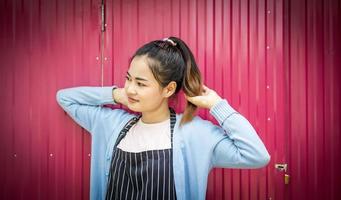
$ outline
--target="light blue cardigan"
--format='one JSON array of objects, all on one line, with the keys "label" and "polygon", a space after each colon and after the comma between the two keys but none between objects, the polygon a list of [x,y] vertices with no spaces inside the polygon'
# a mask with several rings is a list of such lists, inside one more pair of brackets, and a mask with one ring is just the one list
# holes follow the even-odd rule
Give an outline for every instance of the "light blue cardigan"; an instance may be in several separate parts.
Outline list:
[{"label": "light blue cardigan", "polygon": [[[209,121],[197,116],[190,122],[179,128],[179,123],[183,114],[176,113],[177,121],[175,125],[173,140],[174,144],[173,153],[173,159],[174,175],[177,199],[199,200],[205,199],[208,174],[213,167],[232,168],[259,168],[264,166],[270,161],[270,156],[266,148],[252,126],[247,119],[233,109],[224,98],[209,110],[209,111],[219,123],[220,127]],[[107,182],[113,149],[114,144],[119,133],[123,127],[131,118],[137,116],[122,109],[113,109],[101,106],[107,104],[117,104],[113,101],[112,92],[114,86],[96,87],[87,87],[83,86],[79,87],[68,88],[59,90],[56,95],[57,102],[68,114],[78,124],[87,130],[91,135],[92,139],[91,156],[90,199],[92,200],[105,198]]]}]

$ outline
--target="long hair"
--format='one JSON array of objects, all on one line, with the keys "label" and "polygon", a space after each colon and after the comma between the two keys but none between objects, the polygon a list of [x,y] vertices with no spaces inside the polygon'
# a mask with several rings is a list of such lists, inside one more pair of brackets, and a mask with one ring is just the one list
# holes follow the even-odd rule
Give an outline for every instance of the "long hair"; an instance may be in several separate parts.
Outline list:
[{"label": "long hair", "polygon": [[[175,81],[177,85],[176,89],[172,97],[178,93],[182,89],[185,94],[190,97],[200,95],[203,91],[201,74],[198,68],[193,55],[191,51],[184,41],[176,37],[168,37],[172,42],[164,40],[156,40],[148,43],[139,48],[131,58],[132,59],[137,56],[146,56],[148,65],[151,70],[154,77],[162,88],[166,87],[171,81]],[[180,126],[192,120],[198,107],[188,101],[181,121]]]}]

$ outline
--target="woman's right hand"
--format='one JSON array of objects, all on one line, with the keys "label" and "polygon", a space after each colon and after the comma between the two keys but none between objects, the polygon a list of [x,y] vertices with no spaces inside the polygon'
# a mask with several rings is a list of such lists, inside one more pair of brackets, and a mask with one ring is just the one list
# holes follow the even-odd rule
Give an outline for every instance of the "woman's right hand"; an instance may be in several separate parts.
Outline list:
[{"label": "woman's right hand", "polygon": [[127,96],[124,88],[117,88],[113,90],[113,98],[115,102],[122,104],[125,106],[127,106],[128,102],[128,98]]}]

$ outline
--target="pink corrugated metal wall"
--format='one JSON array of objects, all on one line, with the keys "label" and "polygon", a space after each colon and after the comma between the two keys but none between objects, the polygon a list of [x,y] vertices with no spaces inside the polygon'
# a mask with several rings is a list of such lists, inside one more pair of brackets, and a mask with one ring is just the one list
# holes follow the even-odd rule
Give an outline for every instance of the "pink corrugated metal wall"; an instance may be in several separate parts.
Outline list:
[{"label": "pink corrugated metal wall", "polygon": [[286,159],[289,164],[289,173],[293,179],[287,195],[291,199],[341,199],[340,187],[341,183],[341,174],[339,168],[341,161],[340,101],[341,49],[341,1],[320,1],[314,0],[312,1],[291,1],[285,3],[285,38],[285,70],[287,94],[286,93],[287,137]]},{"label": "pink corrugated metal wall", "polygon": [[[341,163],[340,87],[341,3],[336,0],[291,1],[277,0],[205,0],[170,0],[166,1],[110,0],[105,1],[105,32],[101,33],[101,0],[50,1],[46,0],[34,1],[0,0],[0,80],[2,112],[0,150],[0,175],[2,182],[0,189],[0,199],[89,199],[90,150],[91,137],[65,114],[55,101],[55,92],[61,88],[83,85],[95,86],[116,84],[123,86],[124,74],[128,67],[128,59],[138,47],[148,41],[174,35],[182,38],[192,48],[207,85],[214,89],[253,124],[271,154],[271,161],[266,168],[252,170],[214,169],[209,176],[206,199],[340,199],[341,172],[337,169]],[[216,123],[206,110],[201,109],[199,115]],[[275,164],[288,164],[287,172],[275,169]],[[289,185],[284,183],[284,174],[290,175]],[[185,106],[180,104],[176,109],[180,113]]]},{"label": "pink corrugated metal wall", "polygon": [[1,117],[1,168],[0,172],[1,178],[0,199],[89,199],[90,150],[91,138],[63,112],[56,103],[56,91],[60,88],[78,85],[100,85],[101,81],[99,60],[95,58],[99,56],[100,49],[99,36],[99,21],[98,2],[90,1],[25,1],[1,0],[0,11],[1,29],[0,33],[1,59]]}]

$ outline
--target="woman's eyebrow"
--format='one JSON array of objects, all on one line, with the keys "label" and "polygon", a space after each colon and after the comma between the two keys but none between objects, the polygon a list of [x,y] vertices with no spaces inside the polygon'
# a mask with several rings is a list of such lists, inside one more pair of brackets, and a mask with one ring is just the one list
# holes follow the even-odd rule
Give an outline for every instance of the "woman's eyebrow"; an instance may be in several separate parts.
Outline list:
[{"label": "woman's eyebrow", "polygon": [[[137,80],[143,81],[147,81],[149,80],[139,77],[134,78]],[[131,76],[128,71],[127,74],[127,75]]]}]

